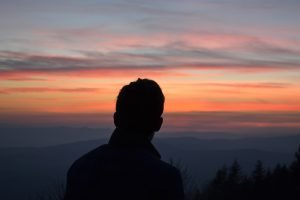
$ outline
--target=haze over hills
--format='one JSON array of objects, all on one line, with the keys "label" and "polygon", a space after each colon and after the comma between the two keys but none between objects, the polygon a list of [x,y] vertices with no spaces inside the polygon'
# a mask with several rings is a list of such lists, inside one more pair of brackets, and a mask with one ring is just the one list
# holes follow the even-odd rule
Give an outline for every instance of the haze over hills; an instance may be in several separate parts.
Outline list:
[{"label": "haze over hills", "polygon": [[[99,135],[99,129],[87,129],[65,128],[61,127],[59,128],[32,128],[33,132],[27,137],[35,137],[36,134],[42,134],[40,138],[24,140],[14,140],[20,143],[14,147],[4,147],[0,148],[0,199],[23,199],[32,195],[37,194],[54,186],[58,183],[64,183],[66,172],[71,163],[81,155],[101,144],[107,143],[108,139],[109,130],[102,130]],[[273,167],[278,163],[289,163],[293,158],[294,153],[300,143],[300,134],[296,135],[276,136],[270,137],[234,138],[233,137],[221,138],[222,133],[216,133],[212,139],[206,139],[199,137],[168,137],[163,135],[154,139],[154,143],[157,147],[165,161],[173,160],[180,163],[187,168],[193,180],[201,185],[205,184],[215,174],[216,170],[224,165],[230,165],[236,158],[240,163],[244,172],[250,172],[253,168],[257,160],[261,160],[266,167]],[[86,141],[77,141],[83,138],[81,134],[85,132],[84,137]],[[28,141],[31,141],[31,147],[24,147],[25,144],[29,145]],[[57,138],[61,139],[62,144],[57,143]],[[73,140],[79,142],[69,142],[73,135]],[[68,134],[67,131],[74,131]],[[1,130],[2,138],[4,134]],[[14,132],[10,132],[5,135],[7,135]]]},{"label": "haze over hills", "polygon": [[[21,126],[0,124],[0,147],[40,147],[47,146],[70,143],[87,140],[108,139],[113,129],[114,128],[108,127],[101,128],[81,127],[52,126],[51,127],[41,126]],[[266,138],[281,137],[296,135],[294,136],[300,135],[300,130],[297,128],[288,128],[286,127],[282,128],[278,127],[276,128],[247,128],[247,131],[232,132],[226,131],[176,131],[164,130],[158,133],[155,137],[162,138],[166,138],[189,137],[201,139],[214,139],[218,140],[229,139],[246,139],[248,144],[249,138],[254,144],[256,138]],[[201,145],[205,145],[209,148],[211,144],[206,142]]]}]

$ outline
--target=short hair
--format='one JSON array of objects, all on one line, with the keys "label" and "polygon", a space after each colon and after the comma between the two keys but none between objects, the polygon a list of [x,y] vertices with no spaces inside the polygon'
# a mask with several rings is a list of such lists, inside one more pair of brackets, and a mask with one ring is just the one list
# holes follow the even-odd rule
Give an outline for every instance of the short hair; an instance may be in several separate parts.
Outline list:
[{"label": "short hair", "polygon": [[155,81],[148,79],[139,79],[138,80],[130,83],[130,84],[123,86],[118,95],[116,105],[116,112],[119,117],[120,126],[126,129],[133,130],[143,130],[151,128],[151,122],[156,119],[161,117],[164,109],[164,104],[165,98],[161,89],[159,85]]}]

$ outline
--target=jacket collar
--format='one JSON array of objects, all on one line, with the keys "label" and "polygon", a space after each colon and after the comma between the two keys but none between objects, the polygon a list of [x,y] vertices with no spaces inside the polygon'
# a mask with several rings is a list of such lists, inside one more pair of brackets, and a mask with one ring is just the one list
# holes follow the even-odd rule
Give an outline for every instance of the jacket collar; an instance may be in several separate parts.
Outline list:
[{"label": "jacket collar", "polygon": [[109,141],[109,145],[118,146],[128,146],[141,148],[145,150],[154,156],[160,159],[161,159],[161,155],[160,154],[154,146],[147,138],[143,137],[140,136],[143,134],[131,133],[126,132],[119,130],[121,129],[116,128],[113,132]]}]

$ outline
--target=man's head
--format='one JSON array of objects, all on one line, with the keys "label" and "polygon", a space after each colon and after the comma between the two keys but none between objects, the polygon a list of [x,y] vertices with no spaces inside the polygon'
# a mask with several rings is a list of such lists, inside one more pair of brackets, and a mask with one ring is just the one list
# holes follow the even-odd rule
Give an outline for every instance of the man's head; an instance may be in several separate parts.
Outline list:
[{"label": "man's head", "polygon": [[161,116],[163,112],[164,106],[164,96],[160,87],[155,81],[147,79],[139,79],[136,81],[132,82],[128,85],[126,85],[121,89],[117,98],[116,107],[116,111],[114,116],[114,120],[116,127],[122,130],[135,133],[138,132],[141,134],[150,135],[159,130],[162,124],[163,120]]}]

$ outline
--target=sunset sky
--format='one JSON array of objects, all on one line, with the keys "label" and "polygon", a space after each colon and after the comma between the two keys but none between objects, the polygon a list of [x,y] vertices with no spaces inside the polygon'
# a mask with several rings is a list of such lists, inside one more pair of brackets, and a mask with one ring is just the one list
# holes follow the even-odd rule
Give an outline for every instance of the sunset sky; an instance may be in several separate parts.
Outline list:
[{"label": "sunset sky", "polygon": [[0,123],[27,124],[100,126],[111,125],[111,115],[114,111],[115,99],[119,90],[124,85],[139,78],[148,78],[156,80],[161,86],[166,96],[165,115],[170,117],[165,126],[178,130],[184,129],[199,130],[208,122],[221,130],[243,126],[300,128],[300,0],[294,0],[167,0],[81,0],[64,1],[58,0],[0,0]]}]

